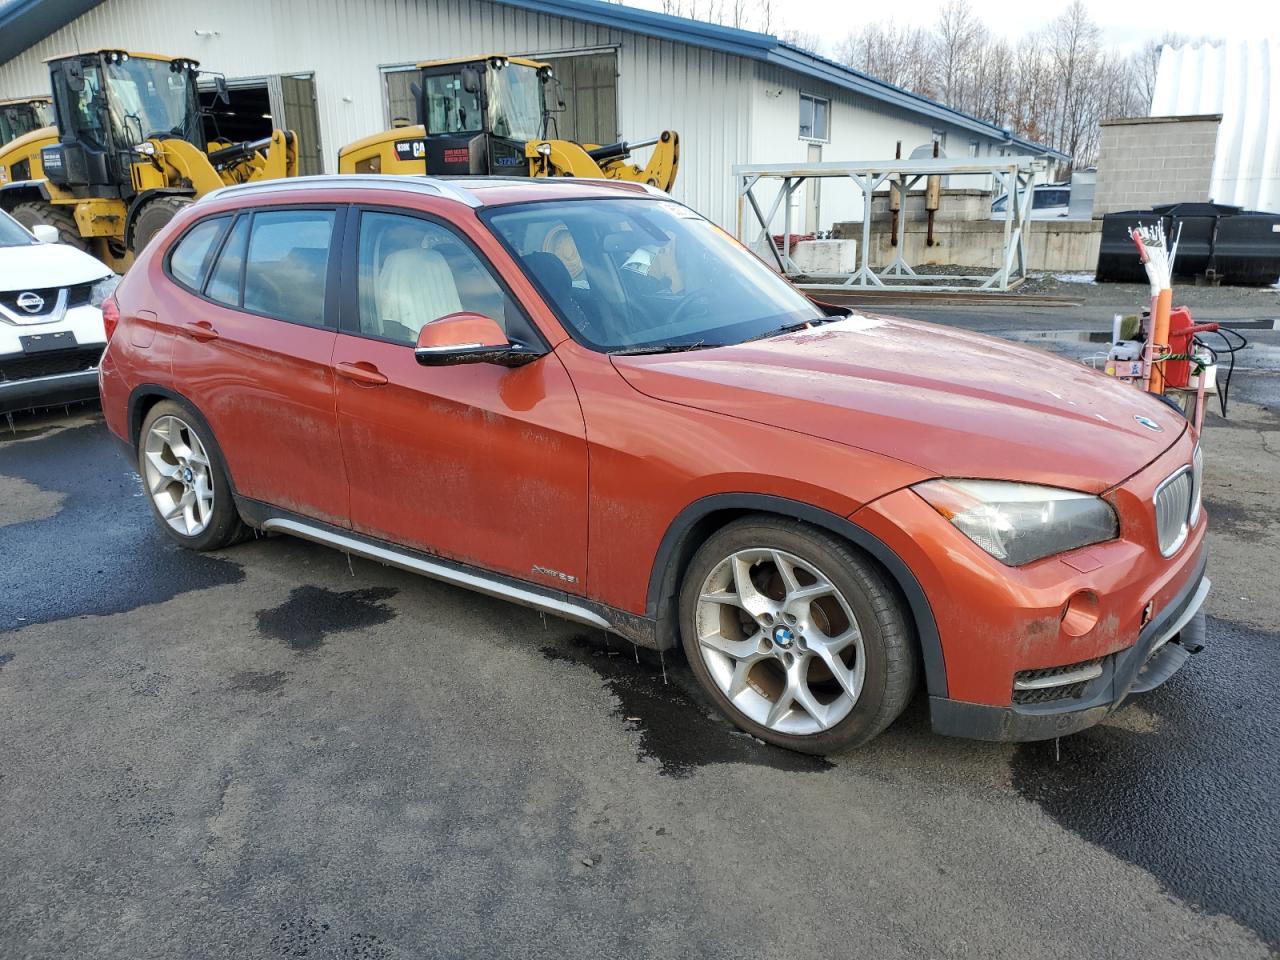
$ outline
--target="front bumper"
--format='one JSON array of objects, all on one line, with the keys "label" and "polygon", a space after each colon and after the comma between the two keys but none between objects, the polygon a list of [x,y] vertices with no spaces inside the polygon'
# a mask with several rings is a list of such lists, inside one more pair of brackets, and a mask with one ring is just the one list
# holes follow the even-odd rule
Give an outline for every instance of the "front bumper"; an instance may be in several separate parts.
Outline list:
[{"label": "front bumper", "polygon": [[54,406],[98,398],[98,371],[96,366],[89,369],[26,379],[0,382],[0,414],[47,406]]},{"label": "front bumper", "polygon": [[1120,706],[1130,694],[1149,691],[1168,680],[1189,657],[1203,649],[1205,638],[1205,619],[1202,607],[1210,587],[1202,561],[1196,574],[1190,578],[1176,597],[1142,630],[1137,643],[1102,659],[1102,673],[1088,683],[1079,699],[1002,707],[930,696],[932,729],[945,735],[996,741],[1036,741],[1068,735],[1096,724]]}]

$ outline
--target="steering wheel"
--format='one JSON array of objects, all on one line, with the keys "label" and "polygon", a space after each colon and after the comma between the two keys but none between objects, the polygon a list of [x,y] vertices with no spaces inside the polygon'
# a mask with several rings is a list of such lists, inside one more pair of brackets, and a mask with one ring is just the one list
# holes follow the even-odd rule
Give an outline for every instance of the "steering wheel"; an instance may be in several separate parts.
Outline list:
[{"label": "steering wheel", "polygon": [[695,305],[701,305],[705,311],[711,306],[712,297],[709,292],[702,290],[691,294],[682,299],[672,312],[668,322],[672,327],[677,326],[680,321],[685,319],[687,314],[691,314]]}]

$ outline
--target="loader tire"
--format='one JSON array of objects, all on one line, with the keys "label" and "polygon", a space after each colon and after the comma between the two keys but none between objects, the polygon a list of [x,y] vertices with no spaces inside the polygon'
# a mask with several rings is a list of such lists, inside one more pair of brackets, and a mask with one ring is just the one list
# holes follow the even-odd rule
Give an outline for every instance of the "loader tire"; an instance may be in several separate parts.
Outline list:
[{"label": "loader tire", "polygon": [[11,215],[29,230],[39,224],[54,226],[58,231],[62,243],[86,253],[90,252],[91,241],[81,237],[72,209],[68,206],[56,205],[41,201],[30,201],[16,204]]},{"label": "loader tire", "polygon": [[146,203],[134,218],[130,248],[136,254],[140,253],[161,230],[180,212],[193,202],[192,197],[167,195],[154,198]]}]

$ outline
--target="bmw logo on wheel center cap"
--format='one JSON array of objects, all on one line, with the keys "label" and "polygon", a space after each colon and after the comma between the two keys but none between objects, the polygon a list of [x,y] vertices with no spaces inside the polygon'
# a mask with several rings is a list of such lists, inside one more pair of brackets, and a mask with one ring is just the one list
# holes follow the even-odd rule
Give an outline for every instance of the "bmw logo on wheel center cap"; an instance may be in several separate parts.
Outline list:
[{"label": "bmw logo on wheel center cap", "polygon": [[778,626],[773,633],[773,641],[778,647],[787,648],[794,642],[794,635],[791,630],[783,626]]}]

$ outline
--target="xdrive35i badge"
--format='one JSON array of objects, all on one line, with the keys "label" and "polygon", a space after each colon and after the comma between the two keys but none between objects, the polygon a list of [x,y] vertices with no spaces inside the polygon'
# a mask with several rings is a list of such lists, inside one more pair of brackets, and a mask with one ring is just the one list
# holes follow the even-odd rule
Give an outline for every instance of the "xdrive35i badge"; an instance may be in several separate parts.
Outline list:
[{"label": "xdrive35i badge", "polygon": [[539,565],[535,565],[531,568],[533,573],[570,583],[577,582],[578,578],[576,576]]},{"label": "xdrive35i badge", "polygon": [[1158,423],[1152,419],[1143,415],[1135,415],[1134,418],[1139,424],[1149,429],[1157,432],[1161,432],[1163,428]]}]

